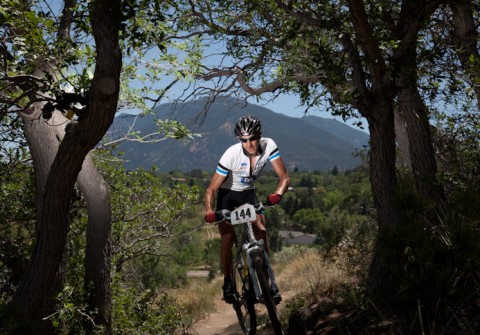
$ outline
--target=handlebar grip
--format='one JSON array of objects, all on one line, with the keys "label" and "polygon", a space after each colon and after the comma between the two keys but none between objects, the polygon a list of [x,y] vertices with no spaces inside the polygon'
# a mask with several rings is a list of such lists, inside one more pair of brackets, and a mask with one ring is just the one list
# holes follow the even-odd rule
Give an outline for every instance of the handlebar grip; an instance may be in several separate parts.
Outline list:
[{"label": "handlebar grip", "polygon": [[223,213],[219,212],[215,212],[215,221],[218,222],[223,221],[225,219]]},{"label": "handlebar grip", "polygon": [[215,212],[215,221],[219,222],[222,221],[226,221],[230,220],[230,213],[232,213],[228,210],[225,209]]}]

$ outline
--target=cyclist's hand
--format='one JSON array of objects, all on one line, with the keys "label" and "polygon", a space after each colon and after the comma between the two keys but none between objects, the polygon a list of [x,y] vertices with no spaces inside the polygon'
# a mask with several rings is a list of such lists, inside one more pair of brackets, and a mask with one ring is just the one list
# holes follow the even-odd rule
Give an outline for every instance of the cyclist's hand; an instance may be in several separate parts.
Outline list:
[{"label": "cyclist's hand", "polygon": [[272,206],[280,202],[282,196],[279,194],[270,194],[267,198],[266,204],[269,206]]},{"label": "cyclist's hand", "polygon": [[205,222],[210,223],[214,223],[216,221],[216,217],[215,212],[210,212],[208,213],[204,216],[204,218]]}]

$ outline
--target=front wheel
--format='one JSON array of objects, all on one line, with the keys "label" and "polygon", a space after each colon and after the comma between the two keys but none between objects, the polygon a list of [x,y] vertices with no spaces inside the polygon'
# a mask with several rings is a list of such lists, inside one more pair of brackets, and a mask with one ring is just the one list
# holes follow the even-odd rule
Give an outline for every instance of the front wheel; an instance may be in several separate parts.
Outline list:
[{"label": "front wheel", "polygon": [[235,259],[233,266],[234,275],[232,279],[235,291],[235,302],[232,304],[235,311],[242,330],[245,335],[256,335],[256,326],[255,301],[255,297],[249,278],[245,278],[243,271],[244,271],[243,266],[237,267],[238,262]]},{"label": "front wheel", "polygon": [[275,335],[283,335],[283,332],[281,328],[281,323],[279,317],[268,280],[267,271],[263,257],[259,254],[253,255],[253,261],[257,278],[262,292],[262,296],[268,312],[270,319]]}]

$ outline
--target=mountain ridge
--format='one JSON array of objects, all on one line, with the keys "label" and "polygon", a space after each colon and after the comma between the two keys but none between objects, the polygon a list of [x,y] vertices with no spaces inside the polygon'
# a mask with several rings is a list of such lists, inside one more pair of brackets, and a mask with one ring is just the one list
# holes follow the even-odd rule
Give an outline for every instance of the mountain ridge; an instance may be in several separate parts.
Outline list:
[{"label": "mountain ridge", "polygon": [[[206,100],[198,100],[193,102],[164,104],[155,109],[154,113],[137,119],[134,129],[144,135],[157,131],[153,118],[166,119],[174,119],[188,126],[191,131],[202,135],[191,140],[178,140],[170,139],[157,143],[140,143],[124,141],[117,148],[124,153],[125,167],[131,169],[140,166],[147,170],[155,166],[163,173],[177,169],[188,172],[194,169],[213,171],[220,157],[229,146],[238,142],[233,133],[233,128],[240,115],[253,114],[262,121],[262,136],[272,138],[277,144],[288,169],[311,170],[325,171],[331,169],[335,166],[341,170],[352,169],[361,163],[359,158],[352,156],[353,152],[368,144],[368,134],[337,121],[314,116],[308,116],[301,118],[293,118],[254,104],[247,104],[234,98],[227,97],[216,100],[208,106],[208,112],[205,113]],[[129,129],[131,120],[122,116],[115,118],[109,133],[120,133],[119,138]]]}]

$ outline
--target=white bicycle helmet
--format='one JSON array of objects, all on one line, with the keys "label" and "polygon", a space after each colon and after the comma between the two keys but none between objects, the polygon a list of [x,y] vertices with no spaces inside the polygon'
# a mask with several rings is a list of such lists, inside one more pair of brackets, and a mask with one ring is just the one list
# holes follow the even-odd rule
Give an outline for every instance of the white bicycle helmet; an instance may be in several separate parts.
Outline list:
[{"label": "white bicycle helmet", "polygon": [[240,117],[235,126],[234,131],[235,135],[238,136],[247,136],[261,132],[261,121],[257,118],[255,116],[249,115],[248,116],[244,116]]}]

